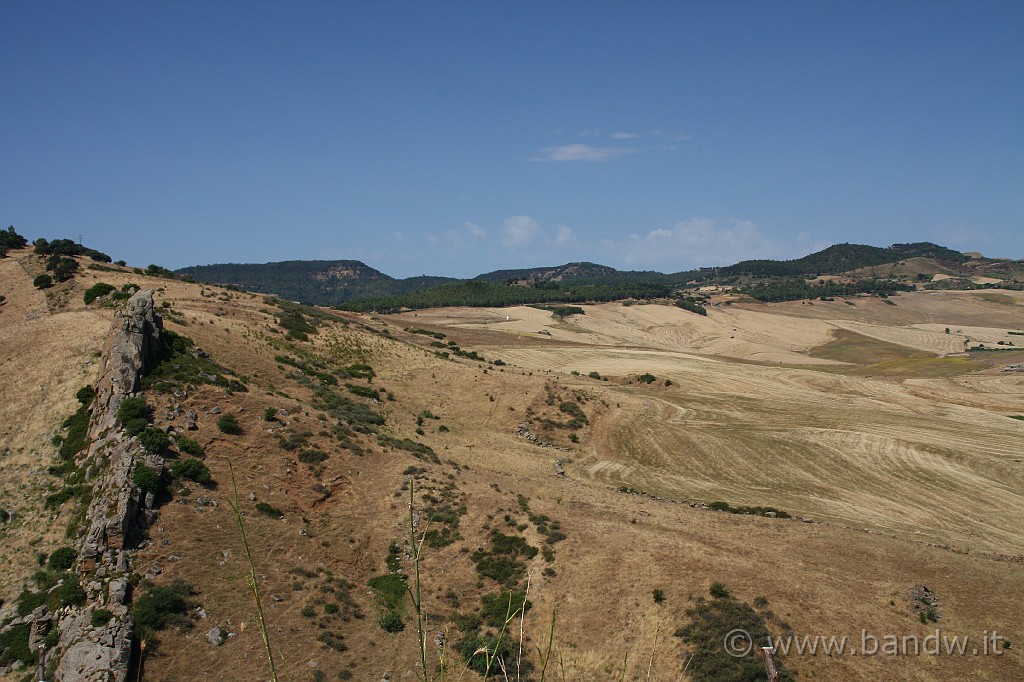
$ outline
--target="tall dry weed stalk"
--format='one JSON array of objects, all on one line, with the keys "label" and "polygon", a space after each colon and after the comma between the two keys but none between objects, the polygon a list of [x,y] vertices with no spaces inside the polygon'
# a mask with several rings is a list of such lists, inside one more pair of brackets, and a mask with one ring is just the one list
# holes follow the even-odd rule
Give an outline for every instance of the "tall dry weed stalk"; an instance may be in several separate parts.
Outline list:
[{"label": "tall dry weed stalk", "polygon": [[228,464],[232,485],[233,499],[227,500],[235,516],[246,559],[249,566],[249,574],[246,581],[252,593],[257,611],[259,624],[265,650],[267,655],[273,682],[279,682],[278,674],[273,652],[270,641],[267,627],[253,558],[251,553],[238,503],[237,485],[232,463],[229,458],[224,458]]}]

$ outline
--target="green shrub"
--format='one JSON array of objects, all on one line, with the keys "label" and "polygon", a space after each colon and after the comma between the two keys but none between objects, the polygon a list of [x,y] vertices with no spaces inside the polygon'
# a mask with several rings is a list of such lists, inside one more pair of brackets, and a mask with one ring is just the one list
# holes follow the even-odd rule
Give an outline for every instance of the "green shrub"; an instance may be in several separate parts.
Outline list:
[{"label": "green shrub", "polygon": [[138,627],[142,633],[162,630],[172,625],[186,628],[191,626],[185,615],[191,604],[191,597],[193,593],[192,586],[177,578],[170,585],[154,587],[135,601],[132,608]]},{"label": "green shrub", "polygon": [[649,373],[646,373],[639,376],[638,379],[641,382],[649,384],[654,382],[657,378],[655,376]]},{"label": "green shrub", "polygon": [[56,509],[72,498],[87,498],[91,493],[91,487],[83,484],[75,484],[73,485],[67,485],[59,491],[47,496],[44,504],[47,509]]},{"label": "green shrub", "polygon": [[[691,679],[695,682],[740,682],[763,680],[765,675],[763,665],[753,653],[755,647],[751,646],[751,654],[739,657],[732,655],[723,644],[727,636],[735,636],[736,630],[743,630],[750,638],[750,642],[736,642],[742,647],[766,641],[770,634],[765,625],[765,619],[746,603],[740,602],[731,596],[721,583],[715,583],[719,588],[716,592],[726,596],[716,596],[710,602],[700,597],[694,607],[686,611],[691,621],[673,633],[684,640],[691,648],[690,657],[686,664]],[[791,682],[794,678],[780,660],[776,659],[780,682]]]},{"label": "green shrub", "polygon": [[105,296],[115,290],[115,287],[109,284],[102,282],[100,282],[87,289],[84,293],[83,298],[86,305],[90,304],[98,298]]},{"label": "green shrub", "polygon": [[520,611],[529,611],[532,607],[532,602],[526,599],[525,592],[514,590],[493,594],[486,594],[481,597],[482,607],[480,611],[480,616],[487,625],[500,629],[509,616]]},{"label": "green shrub", "polygon": [[123,399],[117,410],[117,417],[127,435],[131,436],[140,434],[148,426],[152,413],[152,409],[143,397],[130,397]]},{"label": "green shrub", "polygon": [[170,442],[168,436],[163,430],[153,427],[146,427],[139,435],[140,441],[143,447],[149,452],[153,454],[160,454],[167,448]]},{"label": "green shrub", "polygon": [[172,475],[177,478],[185,478],[201,484],[207,484],[211,482],[212,478],[209,470],[206,464],[197,459],[191,458],[187,458],[174,463],[171,468]]},{"label": "green shrub", "polygon": [[198,457],[204,456],[204,447],[196,440],[185,436],[178,438],[177,445],[180,452]]},{"label": "green shrub", "polygon": [[138,464],[133,473],[133,482],[140,490],[144,495],[148,493],[158,494],[162,487],[162,477],[160,472],[142,464]]},{"label": "green shrub", "polygon": [[346,651],[348,648],[343,640],[343,636],[337,634],[329,630],[324,630],[319,634],[317,639],[324,644],[335,651],[342,652]]},{"label": "green shrub", "polygon": [[373,590],[378,602],[384,610],[393,611],[399,611],[404,601],[407,591],[407,580],[406,575],[395,573],[372,577],[367,583]]},{"label": "green shrub", "polygon": [[36,653],[30,650],[28,645],[31,627],[30,623],[14,626],[4,632],[0,632],[0,666],[4,667],[13,663],[18,662],[30,667],[36,663]]},{"label": "green shrub", "polygon": [[388,633],[395,633],[403,631],[405,629],[405,625],[400,615],[393,611],[385,611],[380,616],[378,621],[381,628]]},{"label": "green shrub", "polygon": [[63,582],[48,595],[47,602],[51,612],[55,611],[59,608],[66,606],[80,606],[84,604],[87,598],[87,594],[79,584],[77,576],[70,572],[64,575]]},{"label": "green shrub", "polygon": [[283,437],[279,438],[279,444],[281,448],[287,451],[293,451],[308,444],[308,432],[295,432],[289,434],[287,438]]},{"label": "green shrub", "polygon": [[278,319],[278,324],[288,332],[288,336],[304,341],[308,340],[308,334],[315,333],[317,329],[297,310],[291,309],[281,313]]},{"label": "green shrub", "polygon": [[652,592],[654,603],[658,604],[662,603],[665,599],[663,590],[659,589],[654,589]]},{"label": "green shrub", "polygon": [[29,615],[37,608],[45,603],[47,594],[46,589],[42,589],[36,592],[31,592],[27,590],[23,590],[18,596],[16,600],[16,612],[19,617]]},{"label": "green shrub", "polygon": [[77,553],[72,547],[63,547],[54,551],[47,560],[47,566],[50,570],[57,571],[65,571],[71,569],[75,564],[77,560]]},{"label": "green shrub", "polygon": [[[61,443],[58,453],[61,458],[66,461],[71,461],[76,454],[84,450],[88,445],[89,406],[95,395],[90,386],[79,390],[76,394],[81,404],[77,410],[62,423],[62,427],[68,430]],[[87,389],[93,394],[84,393]],[[84,402],[83,398],[88,398]]]},{"label": "green shrub", "polygon": [[350,392],[361,397],[372,399],[378,398],[378,391],[372,388],[346,383],[345,388]]},{"label": "green shrub", "polygon": [[372,382],[375,376],[375,372],[371,366],[366,364],[354,364],[343,369],[344,373],[351,377],[363,379]]},{"label": "green shrub", "polygon": [[316,464],[324,461],[328,458],[328,454],[322,450],[313,448],[312,448],[301,451],[298,455],[298,460],[303,463],[310,464]]},{"label": "green shrub", "polygon": [[99,608],[92,612],[90,619],[90,622],[93,627],[101,627],[106,625],[113,616],[113,614],[110,610],[103,608]]},{"label": "green shrub", "polygon": [[53,280],[51,276],[46,274],[40,274],[33,279],[33,286],[39,289],[45,289],[50,288],[54,284]]},{"label": "green shrub", "polygon": [[257,512],[271,518],[278,519],[284,518],[284,513],[280,510],[265,502],[259,502],[254,506]]},{"label": "green shrub", "polygon": [[588,421],[588,418],[576,402],[569,401],[567,402],[562,402],[559,406],[560,411],[571,416],[575,422],[581,422],[585,425]]},{"label": "green shrub", "polygon": [[[482,636],[468,639],[458,644],[456,648],[466,661],[468,667],[473,671],[483,675],[491,675],[503,669],[514,667],[513,653],[509,646],[507,638],[499,639],[494,636]],[[489,671],[487,667],[488,655],[493,657]],[[488,651],[487,656],[482,652]]]},{"label": "green shrub", "polygon": [[709,592],[712,597],[724,599],[731,596],[728,590],[722,582],[713,582],[709,589]]},{"label": "green shrub", "polygon": [[277,422],[277,408],[273,407],[267,407],[264,412],[264,420],[267,422]]},{"label": "green shrub", "polygon": [[83,387],[76,392],[76,398],[80,404],[87,406],[91,405],[95,399],[96,395],[95,389],[91,386],[88,385]]},{"label": "green shrub", "polygon": [[53,272],[53,278],[58,282],[62,282],[69,279],[78,271],[79,267],[78,262],[72,258],[60,256],[55,254],[48,259],[46,270]]},{"label": "green shrub", "polygon": [[221,432],[230,435],[239,435],[243,433],[242,428],[233,414],[223,414],[216,422],[218,427]]}]

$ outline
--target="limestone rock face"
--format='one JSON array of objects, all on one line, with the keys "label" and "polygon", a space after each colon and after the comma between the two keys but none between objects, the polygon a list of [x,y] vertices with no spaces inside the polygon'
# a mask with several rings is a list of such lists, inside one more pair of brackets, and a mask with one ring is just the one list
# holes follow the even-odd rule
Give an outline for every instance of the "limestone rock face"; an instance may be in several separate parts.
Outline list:
[{"label": "limestone rock face", "polygon": [[72,682],[127,682],[134,625],[131,615],[120,619],[114,619],[113,625],[100,629],[90,628],[87,613],[74,618],[66,618],[61,621],[61,641],[65,638],[64,627],[70,628],[68,634],[76,640],[64,651],[55,674],[54,680]]},{"label": "limestone rock face", "polygon": [[[134,469],[142,464],[158,470],[163,466],[162,458],[147,453],[137,438],[126,436],[117,421],[117,412],[122,400],[139,390],[142,375],[153,366],[161,350],[162,319],[155,313],[152,289],[132,295],[125,310],[116,312],[106,348],[89,430],[91,442],[86,459],[104,473],[93,484],[94,494],[87,513],[88,528],[79,544],[79,573],[96,570],[95,575],[101,583],[90,586],[91,601],[80,609],[69,609],[59,616],[60,639],[57,648],[61,660],[54,677],[55,682],[123,682],[127,680],[135,624],[125,605],[131,563],[130,556],[145,524],[144,496],[133,482]],[[114,615],[106,626],[92,627],[91,614],[97,608],[108,608]]]},{"label": "limestone rock face", "polygon": [[115,327],[120,324],[120,330],[115,337],[110,359],[119,371],[116,379],[120,380],[120,393],[130,394],[138,390],[140,377],[153,365],[159,353],[162,328],[162,320],[154,311],[153,290],[138,291],[131,297],[124,312],[118,311],[115,315]]}]

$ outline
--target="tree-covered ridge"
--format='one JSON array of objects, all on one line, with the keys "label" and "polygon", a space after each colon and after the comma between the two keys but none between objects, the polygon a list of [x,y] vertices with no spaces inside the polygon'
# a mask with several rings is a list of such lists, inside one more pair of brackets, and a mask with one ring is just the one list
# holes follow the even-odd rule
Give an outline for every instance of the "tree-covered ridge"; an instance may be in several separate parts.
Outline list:
[{"label": "tree-covered ridge", "polygon": [[403,279],[395,279],[357,260],[296,260],[259,264],[239,264],[235,263],[194,266],[177,270],[178,274],[188,275],[197,281],[225,285],[232,285],[251,291],[278,295],[286,299],[321,305],[337,305],[352,298],[363,296],[377,297],[402,295],[415,290],[424,289],[455,280],[443,277],[420,276]]},{"label": "tree-covered ridge", "polygon": [[784,277],[810,277],[827,274],[838,274],[865,267],[876,266],[916,257],[923,257],[956,263],[966,262],[970,258],[959,252],[927,242],[896,244],[886,248],[845,243],[831,246],[823,250],[798,259],[781,261],[771,260],[748,260],[726,267],[713,269],[716,274],[723,276]]},{"label": "tree-covered ridge", "polygon": [[646,299],[667,297],[672,293],[669,287],[643,283],[635,283],[624,285],[568,285],[548,284],[544,286],[532,287],[477,280],[450,283],[401,296],[352,299],[341,306],[345,310],[361,311],[394,312],[403,309],[419,309],[450,306],[496,307],[549,302],[581,303],[610,301],[631,298]]},{"label": "tree-covered ridge", "polygon": [[737,290],[763,302],[775,302],[819,298],[830,298],[836,296],[849,296],[859,294],[874,294],[887,296],[899,291],[913,291],[915,287],[899,281],[884,279],[865,279],[850,283],[829,281],[809,282],[801,278],[782,279],[766,281],[741,287]]},{"label": "tree-covered ridge", "polygon": [[[787,261],[751,260],[724,267],[716,267],[665,274],[652,271],[624,271],[591,262],[576,262],[555,266],[500,270],[484,273],[471,280],[425,276],[397,280],[358,261],[291,261],[263,264],[225,264],[189,267],[178,271],[199,281],[240,287],[314,305],[341,305],[350,310],[392,310],[453,305],[492,306],[553,302],[573,303],[631,298],[659,298],[697,283],[721,283],[752,287],[759,280],[781,278],[788,280],[846,273],[860,268],[887,264],[917,257],[934,259],[953,269],[971,259],[965,254],[928,242],[921,242],[880,247],[841,243],[801,258]],[[786,282],[751,290],[756,296],[795,296],[799,288],[806,296],[843,295],[834,284],[819,292],[809,285]],[[897,291],[891,281],[872,286],[863,282],[844,286],[852,293]]]}]

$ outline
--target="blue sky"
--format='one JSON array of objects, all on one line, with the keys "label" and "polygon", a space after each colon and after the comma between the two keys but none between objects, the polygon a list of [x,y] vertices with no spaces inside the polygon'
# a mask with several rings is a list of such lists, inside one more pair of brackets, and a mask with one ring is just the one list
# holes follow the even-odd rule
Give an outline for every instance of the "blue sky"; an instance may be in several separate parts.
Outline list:
[{"label": "blue sky", "polygon": [[925,240],[996,256],[1024,258],[1024,2],[279,2],[58,2],[7,0],[0,7],[0,220],[30,237],[73,237],[134,264],[182,265],[322,258],[356,258],[391,275],[439,274],[468,277],[492,269],[591,260],[620,268],[674,271],[756,257],[796,257],[838,241],[876,244]]}]

